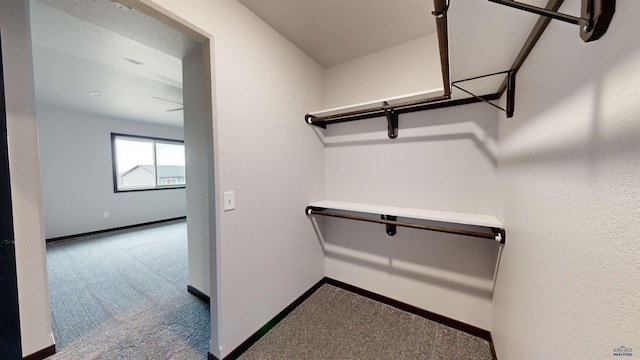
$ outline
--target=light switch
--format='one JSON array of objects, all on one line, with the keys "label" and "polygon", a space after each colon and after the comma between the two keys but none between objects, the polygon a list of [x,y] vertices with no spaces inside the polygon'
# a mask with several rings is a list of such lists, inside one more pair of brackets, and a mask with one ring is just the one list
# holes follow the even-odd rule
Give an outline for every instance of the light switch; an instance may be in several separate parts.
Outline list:
[{"label": "light switch", "polygon": [[235,208],[235,207],[234,191],[227,191],[229,192],[224,192],[224,197],[223,195],[224,201],[224,211],[228,211],[236,209]]}]

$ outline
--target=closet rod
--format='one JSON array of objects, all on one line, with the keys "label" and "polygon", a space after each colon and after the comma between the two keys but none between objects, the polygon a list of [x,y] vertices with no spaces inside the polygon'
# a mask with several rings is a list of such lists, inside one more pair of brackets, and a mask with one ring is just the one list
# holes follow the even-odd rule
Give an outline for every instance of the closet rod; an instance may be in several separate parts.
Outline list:
[{"label": "closet rod", "polygon": [[580,38],[585,42],[597,40],[605,34],[610,24],[615,11],[616,4],[616,0],[581,0],[581,17],[572,16],[557,12],[557,10],[552,10],[545,8],[541,8],[512,0],[489,0],[489,1],[521,10],[558,20],[573,24],[578,25],[580,29]]},{"label": "closet rod", "polygon": [[[493,93],[480,96],[476,98],[472,97],[454,100],[441,101],[435,100],[428,102],[414,103],[405,105],[401,107],[398,105],[393,106],[393,110],[398,114],[402,114],[457,106],[478,103],[487,100],[497,100],[501,97],[501,93]],[[321,123],[314,123],[313,125],[319,126],[324,128],[326,124],[334,124],[359,120],[361,120],[385,116],[385,111],[383,105],[381,107],[364,114],[356,113],[352,115],[346,116],[325,121]],[[447,100],[443,98],[440,100]]]},{"label": "closet rod", "polygon": [[418,224],[404,222],[392,220],[369,218],[365,217],[328,212],[320,209],[309,206],[305,211],[307,215],[318,215],[368,222],[377,223],[394,226],[398,226],[433,231],[454,234],[481,238],[493,240],[501,243],[505,243],[505,233],[503,229],[491,228],[493,232],[492,234],[473,231],[456,229]]}]

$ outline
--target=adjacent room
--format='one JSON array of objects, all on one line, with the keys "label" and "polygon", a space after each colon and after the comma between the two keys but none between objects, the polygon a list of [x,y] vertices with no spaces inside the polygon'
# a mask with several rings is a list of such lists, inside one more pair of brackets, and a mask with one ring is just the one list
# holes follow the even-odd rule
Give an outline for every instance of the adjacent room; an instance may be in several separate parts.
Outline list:
[{"label": "adjacent room", "polygon": [[[640,102],[640,2],[628,0],[526,0],[434,0],[333,1],[317,0],[123,0],[119,1],[29,0],[0,3],[0,12],[17,288],[18,348],[24,359],[65,358],[136,357],[232,359],[330,358],[441,359],[600,359],[631,355],[639,345],[640,292],[633,284],[638,277],[640,217]],[[102,255],[86,252],[97,267],[84,274],[93,278],[114,273],[128,285],[109,287],[108,305],[82,318],[88,330],[139,295],[133,314],[150,309],[148,316],[112,316],[127,328],[103,341],[94,333],[83,353],[72,353],[72,341],[57,343],[56,295],[48,293],[55,276],[46,271],[65,251],[48,260],[47,239],[88,245],[96,241],[94,231],[110,230],[111,243]],[[178,66],[173,75],[140,74],[148,59],[109,50],[116,72],[107,78],[126,77],[126,89],[138,89],[134,82],[153,75],[156,86],[182,88],[138,99],[106,84],[69,92],[85,67],[105,67],[80,52],[105,52],[113,42],[93,36],[83,26],[113,32],[171,57],[157,69]],[[114,145],[119,141],[172,147],[184,141],[186,188],[173,163],[114,165]],[[167,241],[148,266],[132,257],[149,255],[156,241]],[[124,95],[133,107],[118,115],[110,100]],[[118,259],[128,259],[134,271],[105,270]],[[84,20],[73,29],[53,28],[52,13],[70,24]],[[149,182],[172,189],[127,191]],[[192,299],[201,307],[178,316]],[[152,29],[158,24],[173,29],[173,36]],[[186,260],[188,269],[179,276],[173,269]],[[186,247],[174,247],[173,239],[187,237]],[[54,39],[64,33],[81,45]],[[48,93],[38,83],[61,84]],[[182,127],[170,121],[182,112]],[[75,265],[63,278],[88,265]],[[132,276],[147,272],[160,278]],[[63,239],[81,233],[82,240]],[[67,313],[78,308],[65,303]]]},{"label": "adjacent room", "polygon": [[[189,278],[186,194],[186,178],[183,105],[182,59],[174,53],[194,51],[196,46],[184,41],[173,42],[172,49],[157,41],[148,46],[123,34],[90,21],[96,8],[75,6],[69,9],[69,3],[33,1],[30,6],[36,109],[38,123],[49,291],[53,331],[58,356],[65,358],[86,350],[94,337],[99,340],[104,332],[122,333],[120,337],[113,336],[113,341],[124,341],[133,334],[158,325],[157,313],[171,313],[186,339],[201,338],[194,346],[196,355],[206,356],[209,336],[208,296],[190,285],[188,289],[198,297],[186,293]],[[130,8],[109,5],[111,13],[129,13]],[[174,30],[164,26],[162,36],[179,39]]]}]

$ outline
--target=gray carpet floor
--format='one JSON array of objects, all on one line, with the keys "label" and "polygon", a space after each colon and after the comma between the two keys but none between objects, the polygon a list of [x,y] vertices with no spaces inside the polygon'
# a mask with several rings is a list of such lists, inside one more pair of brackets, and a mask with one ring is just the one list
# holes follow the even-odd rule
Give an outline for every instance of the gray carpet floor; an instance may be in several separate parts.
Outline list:
[{"label": "gray carpet floor", "polygon": [[[179,221],[47,244],[47,255],[54,336],[58,353],[47,359],[206,359],[210,336],[210,322],[209,307],[186,291],[187,277],[187,257],[186,222]],[[325,284],[241,355],[239,360],[324,359],[455,359],[492,360],[490,344],[482,339],[333,286]]]},{"label": "gray carpet floor", "polygon": [[209,306],[187,292],[188,274],[186,221],[176,221],[168,223],[77,238],[72,240],[47,244],[48,272],[54,336],[56,344],[57,353],[48,359],[206,359],[210,336]]},{"label": "gray carpet floor", "polygon": [[474,336],[330,285],[325,284],[273,328],[241,356],[239,360],[296,359],[383,359],[387,360],[444,359],[457,359],[489,360],[493,359],[489,342]]}]

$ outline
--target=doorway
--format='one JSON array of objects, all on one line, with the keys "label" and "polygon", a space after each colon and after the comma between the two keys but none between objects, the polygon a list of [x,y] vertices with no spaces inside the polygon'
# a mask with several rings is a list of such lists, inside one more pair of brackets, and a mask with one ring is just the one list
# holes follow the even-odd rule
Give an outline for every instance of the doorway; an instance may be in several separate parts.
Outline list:
[{"label": "doorway", "polygon": [[[216,248],[209,243],[215,241],[215,205],[213,169],[213,151],[212,108],[211,103],[213,94],[210,74],[209,41],[205,34],[197,38],[198,48],[182,54],[183,73],[187,74],[183,83],[184,95],[184,134],[187,157],[187,181],[189,185],[186,190],[187,204],[186,208],[188,235],[189,280],[184,289],[205,297],[210,295],[209,267],[210,249]],[[121,21],[116,24],[99,24],[104,27],[117,26],[119,32],[129,34],[132,40],[138,37],[147,37],[156,30],[146,28],[140,24],[164,22],[164,26],[173,27],[174,31],[183,31],[186,25],[180,24],[174,19],[163,18],[162,12],[152,11],[151,5],[136,3],[125,11],[129,14],[137,13],[142,19],[132,26],[139,34],[131,33]],[[78,3],[74,1],[54,1],[42,0],[38,2],[48,5],[54,4],[71,13],[76,6],[105,6],[113,7],[113,2]],[[100,16],[101,21],[108,21],[109,16]],[[153,18],[145,14],[150,13],[154,14]],[[158,51],[168,51],[165,47]],[[112,12],[111,8],[105,12]]]}]

